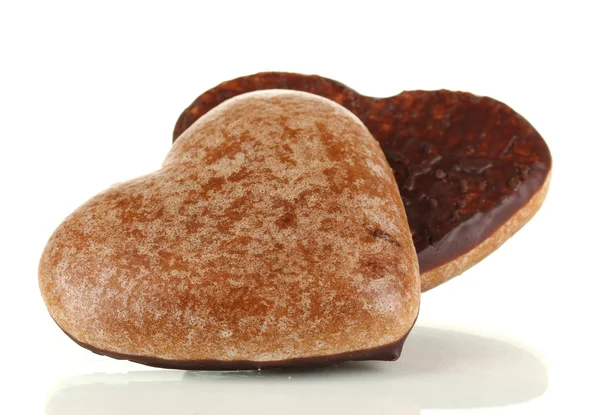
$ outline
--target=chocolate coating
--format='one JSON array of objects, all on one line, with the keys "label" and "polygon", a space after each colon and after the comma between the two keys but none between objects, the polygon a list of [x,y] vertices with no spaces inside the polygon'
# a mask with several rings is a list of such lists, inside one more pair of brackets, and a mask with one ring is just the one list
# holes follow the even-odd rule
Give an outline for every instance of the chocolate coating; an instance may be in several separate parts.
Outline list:
[{"label": "chocolate coating", "polygon": [[506,105],[489,97],[481,97],[468,93],[443,90],[435,91],[406,91],[388,98],[375,98],[361,95],[339,82],[318,76],[274,72],[255,74],[225,82],[199,96],[179,117],[173,133],[174,140],[201,116],[227,99],[251,91],[263,89],[289,89],[309,92],[331,99],[347,108],[360,118],[380,144],[393,170],[401,192],[419,261],[421,273],[437,268],[475,248],[527,203],[542,186],[551,169],[551,155],[542,137],[525,119]]},{"label": "chocolate coating", "polygon": [[318,356],[277,361],[269,361],[261,362],[242,360],[231,361],[215,360],[194,361],[174,360],[124,354],[100,349],[91,345],[77,340],[67,332],[62,330],[68,337],[80,346],[91,351],[96,354],[120,360],[127,360],[147,366],[170,369],[219,371],[240,370],[254,370],[288,368],[310,368],[334,366],[349,361],[395,361],[399,358],[411,328],[408,333],[398,341],[384,346],[358,351],[326,356]]}]

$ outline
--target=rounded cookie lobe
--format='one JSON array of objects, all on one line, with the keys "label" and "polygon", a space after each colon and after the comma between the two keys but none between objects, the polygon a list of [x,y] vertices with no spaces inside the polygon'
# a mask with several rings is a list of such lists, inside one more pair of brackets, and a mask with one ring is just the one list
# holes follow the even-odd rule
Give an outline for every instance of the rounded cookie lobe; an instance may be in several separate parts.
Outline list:
[{"label": "rounded cookie lobe", "polygon": [[183,134],[173,146],[160,171],[113,186],[82,205],[63,222],[49,240],[40,262],[39,285],[50,313],[59,326],[78,343],[98,353],[156,366],[192,369],[246,369],[282,366],[331,364],[346,360],[396,360],[418,313],[420,284],[417,259],[400,196],[392,173],[379,146],[362,123],[348,111],[330,100],[298,91],[263,91],[241,95],[211,110]]},{"label": "rounded cookie lobe", "polygon": [[230,98],[249,91],[277,88],[305,91],[328,98],[344,106],[360,118],[380,144],[394,173],[401,192],[419,261],[423,292],[458,275],[491,253],[524,225],[540,208],[548,189],[552,162],[548,147],[537,131],[521,116],[506,105],[491,98],[476,96],[470,93],[447,91],[406,91],[388,98],[374,98],[361,95],[339,82],[318,76],[276,72],[251,75],[225,82],[199,96],[179,117],[173,133],[174,141],[202,114]]}]

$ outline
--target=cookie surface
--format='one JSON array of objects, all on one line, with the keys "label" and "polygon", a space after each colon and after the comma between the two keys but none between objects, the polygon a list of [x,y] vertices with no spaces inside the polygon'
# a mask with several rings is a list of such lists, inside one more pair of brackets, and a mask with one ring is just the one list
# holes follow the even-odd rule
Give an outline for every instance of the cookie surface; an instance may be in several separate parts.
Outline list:
[{"label": "cookie surface", "polygon": [[305,91],[328,98],[344,106],[360,118],[380,144],[392,169],[401,192],[419,261],[423,292],[458,275],[491,253],[524,225],[537,211],[542,204],[549,186],[551,158],[547,145],[535,129],[521,116],[504,104],[491,98],[476,96],[466,92],[438,91],[406,91],[390,98],[374,98],[361,95],[341,83],[318,76],[274,72],[256,74],[225,82],[199,96],[181,115],[174,129],[174,140],[207,111],[230,98],[249,91],[275,88]]},{"label": "cookie surface", "polygon": [[177,140],[159,171],[113,186],[84,203],[61,224],[50,239],[40,260],[39,277],[41,293],[54,320],[74,341],[98,353],[155,366],[188,369],[247,369],[287,366],[325,365],[348,360],[393,360],[399,357],[403,342],[417,317],[420,294],[418,264],[406,217],[394,177],[379,146],[362,123],[346,109],[322,97],[295,91],[260,91],[232,99],[207,114]]}]

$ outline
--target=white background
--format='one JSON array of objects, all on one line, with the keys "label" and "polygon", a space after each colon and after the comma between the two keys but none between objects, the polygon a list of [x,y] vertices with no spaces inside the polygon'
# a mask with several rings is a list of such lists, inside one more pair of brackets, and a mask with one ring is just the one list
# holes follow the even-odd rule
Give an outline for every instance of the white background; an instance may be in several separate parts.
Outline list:
[{"label": "white background", "polygon": [[[323,413],[490,414],[598,413],[598,295],[600,273],[597,268],[600,113],[598,12],[589,4],[574,2],[410,2],[406,5],[365,1],[358,4],[317,2],[199,2],[159,7],[149,3],[39,2],[0,2],[0,261],[1,385],[0,414],[110,414]],[[170,148],[172,128],[179,114],[198,94],[225,80],[267,69],[321,74],[347,84],[365,94],[385,97],[407,89],[455,89],[493,96],[523,114],[547,140],[555,160],[550,194],[538,215],[517,235],[486,260],[458,278],[424,295],[418,325],[408,340],[404,356],[399,362],[353,364],[336,370],[230,374],[226,375],[162,371],[96,356],[72,343],[49,318],[37,287],[37,262],[48,237],[61,220],[82,202],[109,185],[157,169]]]}]

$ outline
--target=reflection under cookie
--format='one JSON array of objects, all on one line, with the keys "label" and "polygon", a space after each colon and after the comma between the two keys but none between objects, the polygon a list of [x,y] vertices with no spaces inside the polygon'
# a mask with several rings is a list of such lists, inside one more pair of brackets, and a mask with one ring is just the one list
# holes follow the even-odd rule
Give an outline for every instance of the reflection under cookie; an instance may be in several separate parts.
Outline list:
[{"label": "reflection under cookie", "polygon": [[532,353],[524,348],[505,341],[462,332],[417,326],[407,341],[405,351],[400,361],[394,363],[380,362],[357,362],[324,369],[223,372],[188,372],[157,370],[111,374],[99,373],[78,376],[61,381],[49,398],[46,409],[46,415],[132,414],[159,415],[230,414],[244,413],[251,414],[299,414],[328,412],[336,409],[347,414],[384,413],[419,414],[421,408],[469,408],[501,406],[525,402],[543,394],[547,387],[547,374],[543,363]]}]

